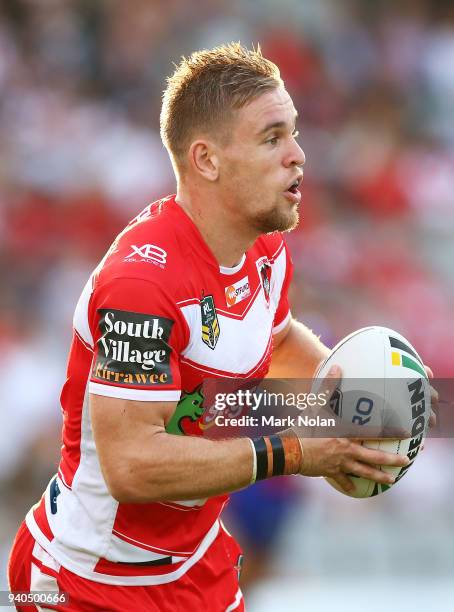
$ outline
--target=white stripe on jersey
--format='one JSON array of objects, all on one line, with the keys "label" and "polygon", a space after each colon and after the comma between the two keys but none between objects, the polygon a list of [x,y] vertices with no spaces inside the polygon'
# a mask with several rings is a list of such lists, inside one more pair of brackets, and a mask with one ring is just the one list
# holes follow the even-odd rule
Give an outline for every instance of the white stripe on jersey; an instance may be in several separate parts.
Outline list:
[{"label": "white stripe on jersey", "polygon": [[118,537],[114,529],[106,558],[106,560],[115,561],[121,557],[122,562],[137,563],[163,559],[172,556],[172,563],[177,563],[187,559],[190,553],[185,556],[177,556],[171,551],[164,551],[160,554],[143,547],[147,545],[131,538],[127,538],[132,542],[128,542]]},{"label": "white stripe on jersey", "polygon": [[231,612],[239,607],[240,604],[243,597],[243,595],[240,589],[238,589],[233,603],[226,608],[225,612]]},{"label": "white stripe on jersey", "polygon": [[[82,413],[80,448],[80,462],[73,479],[71,490],[67,489],[57,476],[57,483],[60,491],[56,504],[62,509],[53,515],[50,506],[50,496],[48,490],[45,495],[46,513],[50,528],[55,537],[50,546],[49,552],[59,559],[70,550],[76,563],[93,569],[100,557],[104,557],[111,538],[112,529],[119,503],[110,495],[99,464],[91,423],[88,401],[88,394],[86,390],[83,404]],[[82,532],[85,540],[80,541]],[[77,516],[77,525],[73,524]]]},{"label": "white stripe on jersey", "polygon": [[[83,578],[105,584],[129,586],[145,586],[163,584],[167,584],[180,578],[196,563],[201,559],[218,534],[220,527],[219,519],[217,519],[202,540],[195,553],[184,562],[178,569],[166,574],[150,576],[114,576],[100,573],[88,570],[87,562],[78,562],[77,557],[74,550],[71,551],[71,557],[69,557],[60,549],[55,554],[64,567]],[[38,527],[35,521],[32,508],[27,515],[26,520],[26,524],[32,535],[38,543],[45,547],[53,556],[57,549],[55,545],[56,540],[49,542]]]},{"label": "white stripe on jersey", "polygon": [[131,389],[133,388],[114,386],[90,381],[88,385],[88,389],[91,394],[130,400],[145,401],[179,402],[181,395],[181,391],[177,390]]},{"label": "white stripe on jersey", "polygon": [[90,329],[88,317],[88,306],[92,292],[93,280],[93,273],[88,280],[83,289],[75,309],[73,320],[73,327],[84,341],[88,345],[93,348],[94,346],[94,340]]},{"label": "white stripe on jersey", "polygon": [[290,320],[292,316],[290,310],[282,322],[273,328],[273,335],[277,334],[284,329]]}]

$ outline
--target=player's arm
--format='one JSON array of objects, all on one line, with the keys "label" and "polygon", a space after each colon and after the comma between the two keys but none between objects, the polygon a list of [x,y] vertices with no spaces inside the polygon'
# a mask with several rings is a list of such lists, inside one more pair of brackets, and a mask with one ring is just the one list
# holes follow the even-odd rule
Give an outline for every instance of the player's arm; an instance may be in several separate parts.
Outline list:
[{"label": "player's arm", "polygon": [[273,340],[273,352],[270,370],[267,377],[274,378],[291,378],[312,379],[318,365],[329,355],[330,351],[311,330],[302,323],[290,318],[284,329],[275,334]]},{"label": "player's arm", "polygon": [[[181,436],[167,433],[165,428],[174,413],[181,390],[179,355],[189,341],[189,328],[170,291],[162,288],[168,286],[168,273],[167,269],[154,268],[152,273],[146,268],[147,279],[114,275],[98,284],[91,299],[88,311],[94,350],[89,386],[91,423],[100,464],[107,486],[113,497],[122,502],[138,503],[165,500],[197,499],[242,488],[251,482],[254,456],[250,439],[240,439],[216,442],[197,437]],[[130,275],[138,273],[135,267],[126,269]]]},{"label": "player's arm", "polygon": [[251,483],[253,467],[253,450],[250,440],[246,438],[217,441],[213,441],[197,437],[181,436],[166,433],[165,426],[174,412],[176,404],[172,402],[154,402],[125,400],[90,394],[90,413],[97,451],[102,471],[111,495],[121,503],[140,503],[164,500],[179,500],[203,498],[240,489]]},{"label": "player's arm", "polygon": [[89,386],[90,417],[99,461],[108,488],[113,497],[124,503],[138,503],[166,500],[198,499],[242,488],[250,484],[253,475],[254,455],[251,441],[245,438],[216,442],[199,437],[181,436],[166,432],[166,427],[174,413],[181,391],[179,356],[189,341],[190,330],[169,289],[163,291],[168,274],[165,269],[153,269],[154,278],[147,268],[148,279],[113,276],[97,285],[91,300],[89,310],[90,329],[93,337],[94,351]]},{"label": "player's arm", "polygon": [[[259,477],[265,478],[281,474],[301,474],[311,476],[329,476],[346,489],[352,486],[346,472],[368,477],[385,484],[390,482],[390,475],[377,469],[374,465],[405,465],[408,458],[364,448],[350,440],[307,440],[301,445],[294,431],[283,432],[271,443],[262,439],[253,446],[250,439],[244,438],[221,441],[212,441],[197,437],[168,434],[164,429],[175,408],[174,403],[142,402],[90,395],[90,411],[95,441],[102,471],[111,495],[122,503],[144,503],[154,501],[196,499],[234,491],[250,485],[254,470]],[[275,466],[281,448],[285,460],[279,473],[274,473],[273,462]]]},{"label": "player's arm", "polygon": [[[89,314],[95,349],[89,386],[91,423],[101,467],[108,488],[113,497],[124,503],[141,503],[164,500],[198,499],[228,492],[245,487],[253,480],[254,466],[264,466],[264,455],[254,450],[250,440],[245,438],[223,441],[211,441],[203,438],[168,434],[165,428],[175,409],[179,386],[178,356],[188,341],[181,315],[168,296],[158,285],[136,279],[116,278],[99,286],[90,303]],[[332,470],[343,470],[347,460],[355,451],[348,447],[338,452],[333,465],[330,448],[321,448],[317,454],[308,447],[305,457],[295,434],[283,436],[282,443],[286,449],[284,465],[281,459],[273,464],[280,469],[256,469],[259,477],[294,473],[317,474],[335,477]],[[380,459],[370,451],[370,463],[397,465]],[[142,366],[152,367],[154,378],[150,383]],[[127,351],[119,350],[120,345],[129,329]],[[141,356],[149,362],[131,361],[128,355]],[[375,470],[378,482],[383,482],[383,472]],[[144,384],[139,390],[131,379]],[[273,465],[270,456],[267,466]],[[396,461],[395,455],[389,461]]]}]

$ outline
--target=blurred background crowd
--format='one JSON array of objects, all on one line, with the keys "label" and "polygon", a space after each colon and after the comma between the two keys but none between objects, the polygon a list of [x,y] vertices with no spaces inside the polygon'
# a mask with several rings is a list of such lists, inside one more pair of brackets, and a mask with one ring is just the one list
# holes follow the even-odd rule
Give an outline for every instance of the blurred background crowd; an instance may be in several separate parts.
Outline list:
[{"label": "blurred background crowd", "polygon": [[[196,49],[234,40],[261,44],[264,54],[277,63],[300,114],[300,142],[307,156],[300,227],[287,236],[296,266],[292,310],[331,346],[349,332],[369,324],[388,325],[408,337],[438,377],[454,377],[454,3],[449,0],[316,0],[1,0],[0,13],[0,567],[4,567],[12,537],[27,508],[38,499],[57,462],[61,421],[58,397],[64,379],[73,308],[86,279],[118,231],[149,202],[174,191],[174,177],[159,135],[160,96],[174,61]],[[370,589],[383,591],[416,609],[437,608],[432,592],[454,594],[447,578],[454,570],[454,545],[449,509],[453,501],[452,440],[431,440],[415,468],[392,492],[371,501],[351,501],[317,480],[302,479],[261,493],[271,509],[261,534],[250,530],[258,515],[256,498],[245,502],[236,524],[259,567],[250,586],[250,610],[326,610],[335,600],[338,610],[355,610],[356,594],[362,602]],[[3,571],[0,588],[7,588]]]}]

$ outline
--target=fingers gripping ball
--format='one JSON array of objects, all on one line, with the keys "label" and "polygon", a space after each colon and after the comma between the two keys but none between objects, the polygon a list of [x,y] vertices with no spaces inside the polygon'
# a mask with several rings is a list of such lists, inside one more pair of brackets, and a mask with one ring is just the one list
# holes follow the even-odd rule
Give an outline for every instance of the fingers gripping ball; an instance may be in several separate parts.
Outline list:
[{"label": "fingers gripping ball", "polygon": [[[343,377],[330,403],[330,407],[336,414],[343,425],[351,426],[354,436],[361,439],[361,431],[365,433],[365,438],[371,438],[371,432],[377,431],[377,439],[362,440],[365,447],[407,456],[411,463],[404,467],[380,466],[380,469],[395,475],[395,484],[405,475],[418,455],[427,432],[431,408],[431,393],[429,381],[422,361],[414,348],[402,335],[388,328],[373,326],[358,330],[340,341],[320,367],[316,375],[316,388],[333,364],[341,366]],[[359,498],[370,497],[382,493],[394,485],[382,484],[351,474],[356,489],[347,494]],[[335,482],[327,479],[332,486],[345,493]]]}]

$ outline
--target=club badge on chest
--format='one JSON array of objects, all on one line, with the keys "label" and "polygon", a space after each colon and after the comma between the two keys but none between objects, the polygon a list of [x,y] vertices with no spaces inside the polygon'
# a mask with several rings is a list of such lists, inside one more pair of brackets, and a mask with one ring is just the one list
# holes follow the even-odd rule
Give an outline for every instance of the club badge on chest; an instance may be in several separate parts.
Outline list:
[{"label": "club badge on chest", "polygon": [[265,256],[257,260],[256,263],[260,281],[263,291],[267,306],[269,307],[270,303],[271,279],[271,273],[272,269],[271,264],[267,257]]}]

